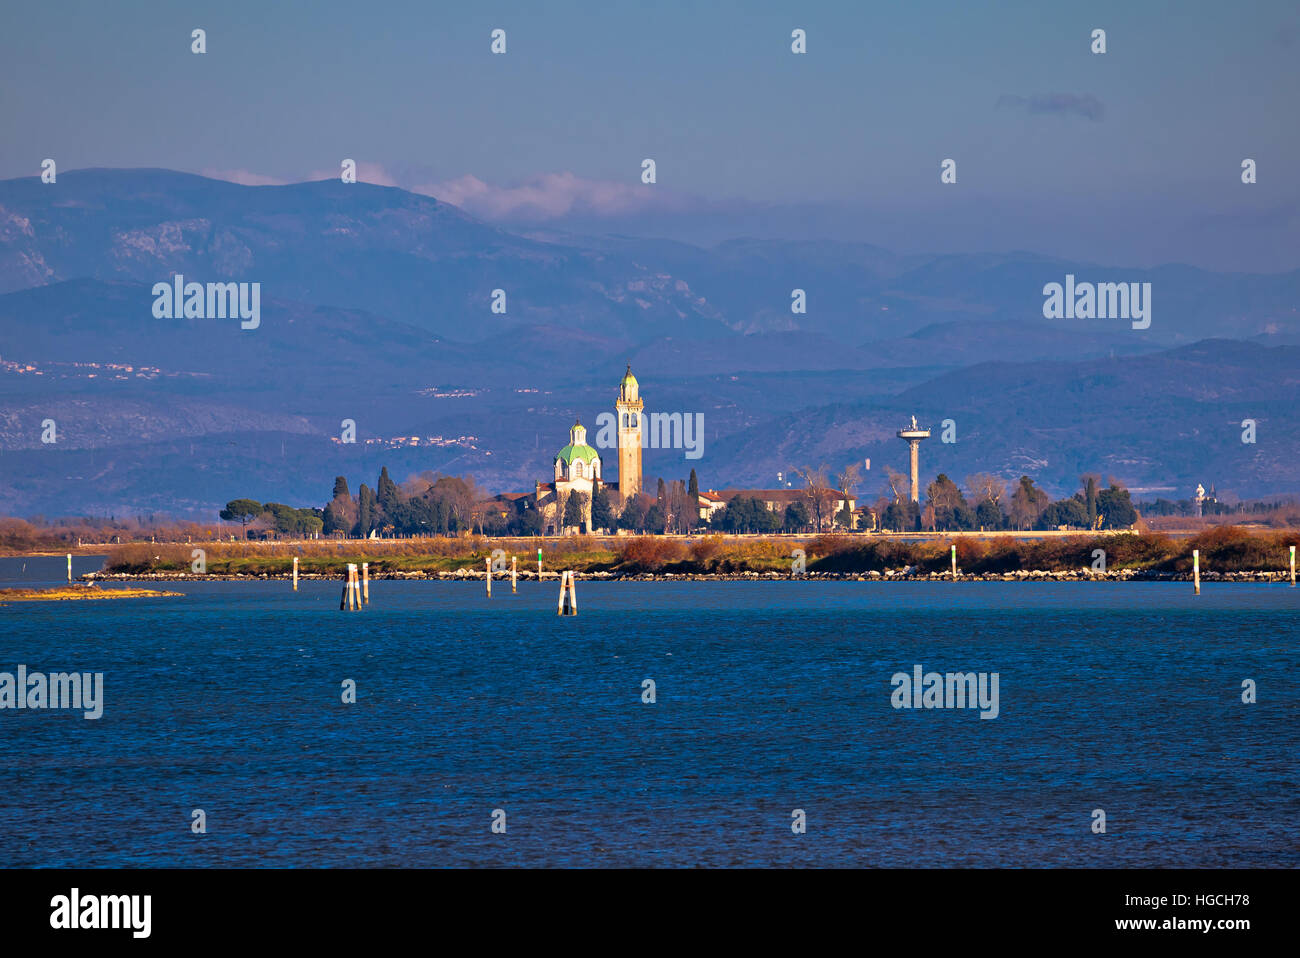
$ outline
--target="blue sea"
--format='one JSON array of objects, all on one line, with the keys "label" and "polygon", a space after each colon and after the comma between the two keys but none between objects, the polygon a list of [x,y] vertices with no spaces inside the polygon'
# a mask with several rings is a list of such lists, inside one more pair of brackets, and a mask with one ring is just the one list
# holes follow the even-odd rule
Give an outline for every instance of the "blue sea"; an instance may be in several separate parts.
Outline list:
[{"label": "blue sea", "polygon": [[[372,581],[369,608],[340,612],[340,582],[239,582],[157,583],[185,597],[96,603],[31,603],[0,606],[0,670],[103,672],[103,718],[52,710],[0,710],[0,836],[8,867],[631,866],[1191,867],[1300,865],[1300,590],[1281,585],[1168,583],[578,582],[579,616],[556,616],[557,583],[496,583],[490,600],[476,583]],[[982,720],[977,709],[894,709],[890,677],[923,670],[999,673],[999,716]],[[61,559],[0,559],[0,585],[63,580]],[[1258,702],[1243,704],[1242,682],[1256,683]],[[342,702],[345,679],[356,682],[356,703]],[[205,813],[206,833],[191,831],[194,809]],[[806,833],[793,833],[794,810],[803,809]],[[655,702],[643,702],[644,679],[654,680]],[[76,573],[99,567],[97,559],[77,559]],[[1095,809],[1105,812],[1105,833],[1094,833]],[[495,810],[504,813],[505,833],[492,832]]]}]

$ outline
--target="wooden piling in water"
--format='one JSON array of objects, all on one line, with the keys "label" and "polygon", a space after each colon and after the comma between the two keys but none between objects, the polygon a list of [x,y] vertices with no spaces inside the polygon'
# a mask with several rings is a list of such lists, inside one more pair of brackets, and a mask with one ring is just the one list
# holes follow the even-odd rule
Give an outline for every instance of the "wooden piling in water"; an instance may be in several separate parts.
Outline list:
[{"label": "wooden piling in water", "polygon": [[357,564],[349,562],[348,567],[347,598],[347,607],[349,611],[360,610],[361,606],[360,581]]},{"label": "wooden piling in water", "polygon": [[365,604],[369,604],[369,587],[368,562],[363,562],[361,567],[362,571],[362,598]]},{"label": "wooden piling in water", "polygon": [[72,556],[69,552],[67,555],[67,580],[71,585],[72,579]]},{"label": "wooden piling in water", "polygon": [[557,606],[557,615],[577,615],[575,575],[573,571],[563,571],[561,575],[560,591]]},{"label": "wooden piling in water", "polygon": [[485,559],[486,573],[485,571],[486,590],[486,594],[489,599],[491,596],[492,576],[491,559],[490,557]]},{"label": "wooden piling in water", "polygon": [[298,591],[299,565],[299,558],[295,556],[293,559],[292,580],[292,585],[293,591]]},{"label": "wooden piling in water", "polygon": [[539,547],[537,556],[538,568],[538,578],[540,583],[542,576],[542,551]]},{"label": "wooden piling in water", "polygon": [[511,563],[511,580],[512,594],[517,594],[517,557],[512,556]]},{"label": "wooden piling in water", "polygon": [[340,610],[345,610],[349,609],[352,592],[352,566],[348,565],[345,576],[345,580],[343,590],[341,594]]},{"label": "wooden piling in water", "polygon": [[1293,589],[1296,585],[1296,545],[1290,545],[1290,584]]},{"label": "wooden piling in water", "polygon": [[1199,548],[1193,551],[1194,567],[1194,594],[1200,595],[1200,578],[1199,555]]},{"label": "wooden piling in water", "polygon": [[951,545],[951,559],[952,575],[955,582],[957,578],[957,558],[955,545]]}]

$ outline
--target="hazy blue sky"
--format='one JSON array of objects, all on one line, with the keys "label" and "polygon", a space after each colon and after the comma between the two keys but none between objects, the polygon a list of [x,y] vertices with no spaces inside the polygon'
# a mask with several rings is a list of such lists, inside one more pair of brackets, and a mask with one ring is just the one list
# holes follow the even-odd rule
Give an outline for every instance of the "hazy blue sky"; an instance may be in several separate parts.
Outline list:
[{"label": "hazy blue sky", "polygon": [[[1222,269],[1272,270],[1300,268],[1300,5],[1295,2],[966,2],[629,3],[253,2],[54,2],[6,5],[0,20],[0,178],[33,175],[48,156],[64,171],[93,166],[174,168],[258,183],[336,175],[342,157],[358,159],[366,178],[440,195],[498,223],[673,236],[704,243],[735,235],[830,236],[919,251],[1026,249],[1127,265],[1185,261]],[[659,164],[656,187],[640,187],[640,161],[648,156]],[[1091,54],[1089,34],[1096,26],[1107,30],[1107,54]],[[939,183],[940,161],[958,161],[957,185]],[[1257,160],[1259,183],[1240,184],[1240,162]],[[808,54],[791,54],[790,31],[807,30]],[[207,54],[191,54],[190,30],[207,30]],[[507,30],[507,54],[489,53],[489,33]]]}]

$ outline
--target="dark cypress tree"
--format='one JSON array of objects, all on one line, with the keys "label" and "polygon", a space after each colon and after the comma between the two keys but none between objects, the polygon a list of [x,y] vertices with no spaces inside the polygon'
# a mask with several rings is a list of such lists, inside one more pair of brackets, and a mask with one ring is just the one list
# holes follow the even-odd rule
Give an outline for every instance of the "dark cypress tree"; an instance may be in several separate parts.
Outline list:
[{"label": "dark cypress tree", "polygon": [[587,494],[582,492],[572,492],[566,499],[563,511],[562,525],[566,527],[571,526],[577,526],[581,531],[584,524],[584,513],[587,500]]},{"label": "dark cypress tree", "polygon": [[323,532],[328,535],[337,532],[348,534],[354,531],[354,524],[351,518],[354,506],[345,476],[339,476],[335,479],[332,498],[323,511]]},{"label": "dark cypress tree", "polygon": [[1099,477],[1091,474],[1086,474],[1082,478],[1086,515],[1089,529],[1095,529],[1097,525],[1097,518],[1099,513],[1098,504],[1098,491]]},{"label": "dark cypress tree", "polygon": [[399,488],[390,477],[386,465],[381,470],[376,491],[377,501],[381,509],[388,513],[395,508],[400,500]]},{"label": "dark cypress tree", "polygon": [[359,511],[357,531],[357,535],[361,537],[368,537],[374,527],[376,510],[375,509],[376,501],[374,492],[366,485],[362,483],[359,493]]},{"label": "dark cypress tree", "polygon": [[613,529],[615,525],[615,520],[606,489],[602,486],[593,494],[592,505],[592,518],[591,522],[593,529]]},{"label": "dark cypress tree", "polygon": [[695,469],[693,467],[689,475],[688,492],[692,503],[698,503],[699,491],[698,481]]},{"label": "dark cypress tree", "polygon": [[446,536],[449,531],[450,514],[442,498],[429,499],[430,531],[434,534]]}]

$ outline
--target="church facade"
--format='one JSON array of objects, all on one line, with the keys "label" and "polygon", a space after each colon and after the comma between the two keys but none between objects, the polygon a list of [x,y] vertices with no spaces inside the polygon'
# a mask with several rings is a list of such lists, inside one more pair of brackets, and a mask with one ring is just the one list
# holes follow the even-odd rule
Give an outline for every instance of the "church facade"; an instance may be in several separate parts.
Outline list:
[{"label": "church facade", "polygon": [[[569,442],[553,456],[553,475],[550,482],[537,482],[533,495],[535,506],[540,511],[543,535],[557,535],[592,531],[591,519],[592,501],[599,491],[606,489],[600,452],[587,443],[587,430],[579,421],[569,430]],[[642,435],[644,426],[643,403],[639,396],[639,385],[629,366],[620,383],[615,403],[617,421],[618,483],[615,495],[611,495],[611,504],[617,508],[642,491]],[[573,495],[581,496],[581,524],[565,522],[566,508]],[[571,519],[573,510],[567,509]]]}]

